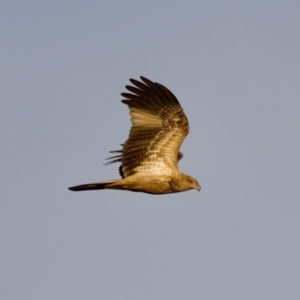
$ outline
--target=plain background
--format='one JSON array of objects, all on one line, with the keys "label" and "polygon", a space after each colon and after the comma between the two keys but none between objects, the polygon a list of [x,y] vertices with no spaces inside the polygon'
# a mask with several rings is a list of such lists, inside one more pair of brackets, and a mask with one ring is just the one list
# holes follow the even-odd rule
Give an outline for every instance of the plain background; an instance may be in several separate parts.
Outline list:
[{"label": "plain background", "polygon": [[[131,299],[224,299],[229,300],[300,299],[300,217],[299,185],[300,171],[300,83],[300,6],[299,1],[117,1],[0,1],[1,62],[0,85],[1,217],[0,298],[9,300],[22,299]],[[181,170],[197,178],[203,190],[163,196],[115,191],[71,192],[66,188],[76,184],[118,178],[118,165],[103,166],[109,150],[116,150],[127,139],[130,126],[128,110],[120,101],[130,78],[138,79],[140,74],[165,85],[178,97],[189,119],[190,133],[182,147],[184,158],[180,163]]]}]

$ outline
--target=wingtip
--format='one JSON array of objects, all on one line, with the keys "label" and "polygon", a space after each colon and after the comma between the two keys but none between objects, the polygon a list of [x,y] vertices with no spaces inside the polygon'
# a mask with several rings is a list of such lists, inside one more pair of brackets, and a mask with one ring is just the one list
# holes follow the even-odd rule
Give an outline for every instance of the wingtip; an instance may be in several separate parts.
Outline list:
[{"label": "wingtip", "polygon": [[[148,83],[153,84],[155,83],[153,82],[144,76],[143,77],[142,75],[138,77],[143,81],[141,82],[148,85],[150,84]],[[132,78],[129,79],[129,80],[132,84],[136,85],[136,83],[139,83],[137,84],[142,83],[136,79]]]}]

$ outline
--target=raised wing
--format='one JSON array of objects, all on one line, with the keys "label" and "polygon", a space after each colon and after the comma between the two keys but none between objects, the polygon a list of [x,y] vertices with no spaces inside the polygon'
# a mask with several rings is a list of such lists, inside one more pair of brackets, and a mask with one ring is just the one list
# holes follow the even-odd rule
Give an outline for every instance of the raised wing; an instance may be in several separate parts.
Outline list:
[{"label": "raised wing", "polygon": [[132,125],[128,139],[123,146],[122,154],[113,158],[118,162],[122,155],[122,168],[120,173],[125,177],[141,172],[153,175],[168,175],[179,172],[178,167],[178,158],[181,158],[179,150],[182,143],[189,131],[188,121],[176,97],[165,87],[159,83],[155,83],[141,76],[142,82],[132,79],[129,81],[135,86],[126,86],[127,90],[132,93],[121,93],[126,99],[121,101],[129,106]]}]

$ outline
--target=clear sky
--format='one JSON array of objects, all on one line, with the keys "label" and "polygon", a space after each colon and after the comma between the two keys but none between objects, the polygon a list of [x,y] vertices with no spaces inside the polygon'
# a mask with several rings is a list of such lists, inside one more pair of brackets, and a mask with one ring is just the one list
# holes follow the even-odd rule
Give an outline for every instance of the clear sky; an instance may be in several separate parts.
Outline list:
[{"label": "clear sky", "polygon": [[[89,299],[117,300],[188,299],[223,300],[300,299],[300,201],[299,190],[300,168],[300,36],[300,1],[156,1],[2,1],[0,5],[1,64],[0,81],[0,156],[1,162],[0,183],[1,187],[0,232],[1,245],[0,266],[0,298],[8,300]],[[68,186],[96,181],[118,178],[118,165],[102,166],[110,151],[117,149],[127,139],[130,126],[128,110],[120,101],[130,78],[137,78],[141,75],[165,85],[178,97],[190,121],[190,133],[182,147],[184,158],[180,163],[181,170],[195,177],[201,184],[202,190],[162,196],[115,191],[70,192]]]}]

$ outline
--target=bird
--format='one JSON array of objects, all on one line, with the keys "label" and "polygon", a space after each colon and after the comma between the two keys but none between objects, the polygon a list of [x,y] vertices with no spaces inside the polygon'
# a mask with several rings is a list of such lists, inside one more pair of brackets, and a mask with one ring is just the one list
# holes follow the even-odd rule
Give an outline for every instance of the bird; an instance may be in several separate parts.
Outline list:
[{"label": "bird", "polygon": [[72,191],[99,190],[105,189],[126,190],[134,192],[141,192],[149,194],[158,195],[175,193],[187,191],[193,189],[200,191],[201,187],[197,180],[179,170],[178,162],[184,156],[179,150],[183,141],[189,132],[189,125],[188,120],[178,100],[172,92],[160,83],[154,82],[140,75],[141,81],[130,79],[131,85],[127,85],[126,89],[130,92],[120,93],[125,99],[121,101],[128,106],[131,119],[131,127],[128,138],[122,146],[122,150],[114,150],[109,152],[117,155],[107,158],[108,162],[104,165],[115,163],[121,163],[119,169],[120,179],[111,180],[79,185],[68,188]]}]

